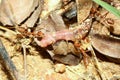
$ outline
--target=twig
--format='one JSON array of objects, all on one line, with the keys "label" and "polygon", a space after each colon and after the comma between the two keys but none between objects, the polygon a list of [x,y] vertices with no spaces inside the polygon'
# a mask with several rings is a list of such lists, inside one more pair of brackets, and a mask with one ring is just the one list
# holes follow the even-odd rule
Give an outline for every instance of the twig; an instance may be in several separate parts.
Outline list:
[{"label": "twig", "polygon": [[61,8],[61,9],[57,11],[58,12],[56,13],[61,15],[68,10],[74,5],[76,4],[73,2],[71,2],[65,6],[63,7],[65,8]]},{"label": "twig", "polygon": [[91,45],[90,46],[90,47],[93,59],[94,59],[95,65],[95,66],[98,70],[98,72],[100,76],[102,79],[103,80],[109,80],[107,79],[106,78],[106,77],[103,71],[102,70],[101,66],[98,61],[94,51]]},{"label": "twig", "polygon": [[23,53],[24,57],[23,55],[24,59],[24,80],[27,80],[27,68],[26,55],[26,46],[23,44],[22,43]]},{"label": "twig", "polygon": [[1,39],[0,42],[0,54],[4,61],[8,69],[9,67],[10,71],[11,73],[12,71],[12,73],[16,79],[16,80],[20,80],[20,77],[16,68],[14,64],[10,58],[9,55],[6,50],[3,44],[2,43]]},{"label": "twig", "polygon": [[0,29],[4,30],[13,34],[16,35],[17,33],[13,31],[2,26],[0,26]]}]

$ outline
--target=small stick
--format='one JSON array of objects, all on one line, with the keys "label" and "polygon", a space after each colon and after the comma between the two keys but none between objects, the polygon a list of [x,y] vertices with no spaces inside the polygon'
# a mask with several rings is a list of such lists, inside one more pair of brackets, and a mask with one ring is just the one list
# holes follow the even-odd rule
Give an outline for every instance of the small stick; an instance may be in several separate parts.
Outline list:
[{"label": "small stick", "polygon": [[93,49],[91,45],[90,44],[90,48],[91,50],[92,56],[95,62],[95,66],[98,70],[98,72],[102,80],[106,80],[106,76],[102,70],[101,66],[98,60],[97,59],[97,58]]},{"label": "small stick", "polygon": [[27,72],[27,69],[26,71],[27,67],[26,56],[26,47],[23,43],[22,45],[23,49],[23,53],[24,57],[23,55],[24,61],[24,80],[27,80],[27,74],[26,76]]},{"label": "small stick", "polygon": [[14,76],[16,80],[20,80],[20,78],[17,70],[14,64],[10,58],[9,55],[6,50],[1,40],[0,41],[0,54],[5,63],[7,68],[10,70],[10,73],[11,71]]},{"label": "small stick", "polygon": [[0,29],[4,30],[13,34],[13,35],[17,35],[17,33],[16,32],[9,29],[2,26],[0,26]]}]

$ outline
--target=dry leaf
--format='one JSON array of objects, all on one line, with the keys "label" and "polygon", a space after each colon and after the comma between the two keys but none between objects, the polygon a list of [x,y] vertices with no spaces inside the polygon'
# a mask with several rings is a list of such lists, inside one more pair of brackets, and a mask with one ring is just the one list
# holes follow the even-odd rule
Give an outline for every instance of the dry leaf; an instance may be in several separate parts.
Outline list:
[{"label": "dry leaf", "polygon": [[49,16],[49,15],[52,11],[56,11],[55,10],[60,8],[62,4],[61,0],[44,0],[44,4],[42,14],[41,12],[40,18],[42,18],[42,19],[48,16]]},{"label": "dry leaf", "polygon": [[78,24],[82,23],[89,15],[90,11],[92,7],[92,0],[76,0],[77,6],[77,16]]},{"label": "dry leaf", "polygon": [[120,40],[118,39],[117,39],[110,37],[102,35],[96,34],[95,33],[92,37],[92,44],[94,47],[96,49],[103,54],[114,58],[119,58],[120,60],[120,46],[119,48],[120,44]]},{"label": "dry leaf", "polygon": [[42,10],[43,4],[42,6],[43,2],[44,1],[40,0],[39,4],[34,11],[30,17],[29,19],[28,17],[28,19],[24,24],[28,25],[26,26],[29,27],[33,27],[38,19],[40,14]]},{"label": "dry leaf", "polygon": [[53,56],[53,59],[58,61],[59,62],[70,65],[76,65],[80,62],[80,58],[70,53],[71,54],[63,55],[57,55]]},{"label": "dry leaf", "polygon": [[110,36],[110,33],[108,29],[106,29],[108,28],[104,26],[99,23],[94,22],[92,26],[93,27],[90,33],[91,34],[91,38],[92,46],[97,50],[104,55],[111,57],[120,59],[120,47],[119,49],[120,43],[120,39],[115,38]]},{"label": "dry leaf", "polygon": [[12,25],[19,24],[23,21],[28,17],[29,17],[32,12],[34,11],[35,7],[39,6],[38,5],[38,0],[30,0],[32,1],[28,0],[2,0],[0,6],[0,22],[4,24],[5,25]]}]

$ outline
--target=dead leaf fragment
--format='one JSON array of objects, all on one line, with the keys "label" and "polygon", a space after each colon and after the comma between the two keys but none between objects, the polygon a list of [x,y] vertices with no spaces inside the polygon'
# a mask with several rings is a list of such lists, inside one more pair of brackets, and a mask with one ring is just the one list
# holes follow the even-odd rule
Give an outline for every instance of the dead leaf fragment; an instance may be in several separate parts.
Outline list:
[{"label": "dead leaf fragment", "polygon": [[76,0],[77,6],[77,16],[78,24],[82,23],[89,15],[90,11],[92,7],[92,0]]},{"label": "dead leaf fragment", "polygon": [[26,0],[1,0],[0,9],[0,22],[4,24],[5,25],[12,25],[19,24],[28,17],[29,17],[30,14],[34,11],[35,7],[39,6],[38,5],[38,0],[30,0],[32,1]]},{"label": "dead leaf fragment", "polygon": [[33,27],[38,19],[40,14],[42,10],[42,6],[43,8],[42,4],[43,4],[42,0],[40,0],[39,3],[39,4],[36,8],[32,14],[24,24],[26,24],[28,28],[29,27]]},{"label": "dead leaf fragment", "polygon": [[120,47],[119,49],[120,43],[120,39],[116,38],[112,36],[110,36],[110,34],[109,29],[105,26],[104,26],[100,23],[94,22],[92,26],[91,32],[90,33],[91,39],[91,43],[94,48],[98,51],[104,55],[111,57],[120,59]]},{"label": "dead leaf fragment", "polygon": [[53,59],[59,62],[70,65],[75,65],[79,64],[80,60],[81,59],[73,54],[70,53],[66,55],[57,55],[53,56]]},{"label": "dead leaf fragment", "polygon": [[62,4],[61,0],[44,0],[44,4],[42,14],[41,12],[40,18],[42,18],[42,19],[46,17],[53,11],[55,11],[55,10],[60,8]]},{"label": "dead leaf fragment", "polygon": [[101,36],[96,34],[92,36],[92,44],[94,47],[96,49],[103,54],[114,58],[119,58],[120,60],[120,46],[119,48],[120,44],[120,40],[118,39],[114,39],[116,38],[109,37],[102,35]]}]

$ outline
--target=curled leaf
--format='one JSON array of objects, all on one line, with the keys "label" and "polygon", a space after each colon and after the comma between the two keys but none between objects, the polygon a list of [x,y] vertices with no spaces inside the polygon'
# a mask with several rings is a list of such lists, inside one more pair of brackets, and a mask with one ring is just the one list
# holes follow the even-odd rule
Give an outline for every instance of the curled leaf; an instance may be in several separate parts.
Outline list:
[{"label": "curled leaf", "polygon": [[112,37],[104,36],[105,35],[94,34],[92,37],[92,41],[91,39],[93,47],[101,53],[110,57],[116,58],[120,59],[120,46],[119,48],[120,44],[120,39],[116,39]]}]

